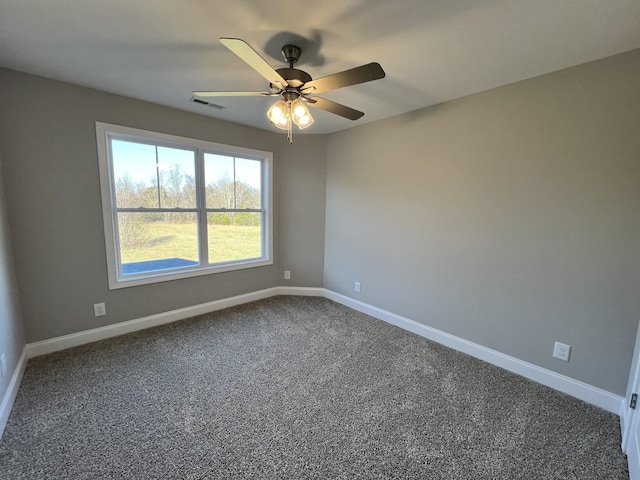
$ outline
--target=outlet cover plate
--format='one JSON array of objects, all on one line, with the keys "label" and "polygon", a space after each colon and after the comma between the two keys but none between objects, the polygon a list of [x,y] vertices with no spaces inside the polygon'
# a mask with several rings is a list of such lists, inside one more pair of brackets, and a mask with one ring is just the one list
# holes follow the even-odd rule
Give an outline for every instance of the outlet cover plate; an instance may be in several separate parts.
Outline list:
[{"label": "outlet cover plate", "polygon": [[97,317],[106,315],[106,308],[105,303],[99,303],[93,305],[94,311],[94,316]]},{"label": "outlet cover plate", "polygon": [[566,344],[561,343],[556,341],[554,346],[553,357],[557,358],[564,361],[569,361],[571,346]]}]

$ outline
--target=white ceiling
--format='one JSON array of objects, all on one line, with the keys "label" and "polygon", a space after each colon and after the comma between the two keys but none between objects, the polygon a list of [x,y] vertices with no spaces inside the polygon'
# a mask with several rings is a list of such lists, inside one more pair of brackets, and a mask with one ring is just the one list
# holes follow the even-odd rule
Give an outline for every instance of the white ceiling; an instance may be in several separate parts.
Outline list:
[{"label": "white ceiling", "polygon": [[313,2],[238,0],[226,1],[206,0],[0,0],[0,66],[40,75],[256,127],[275,131],[264,115],[273,98],[217,98],[213,101],[226,107],[223,111],[189,102],[191,90],[267,90],[266,81],[218,42],[219,37],[243,38],[275,68],[286,67],[279,50],[285,43],[296,43],[304,49],[297,67],[318,78],[376,60],[387,71],[384,79],[325,93],[324,97],[366,112],[364,117],[354,122],[313,108],[316,123],[304,133],[328,133],[380,119],[640,47],[640,0],[324,0]]}]

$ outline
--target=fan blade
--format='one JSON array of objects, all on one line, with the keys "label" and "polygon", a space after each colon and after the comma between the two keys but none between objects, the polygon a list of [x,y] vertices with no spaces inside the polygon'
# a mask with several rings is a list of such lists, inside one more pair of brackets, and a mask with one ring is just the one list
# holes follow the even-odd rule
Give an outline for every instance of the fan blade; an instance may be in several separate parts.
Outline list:
[{"label": "fan blade", "polygon": [[286,80],[278,73],[253,49],[243,40],[235,38],[223,38],[219,41],[255,70],[268,81],[282,90],[288,85]]},{"label": "fan blade", "polygon": [[279,95],[278,93],[274,94],[267,92],[261,92],[239,91],[193,91],[192,94],[199,97],[210,97],[233,96],[264,96]]},{"label": "fan blade", "polygon": [[385,72],[379,64],[375,62],[324,77],[305,83],[301,90],[306,93],[311,93],[315,94],[337,89],[344,87],[358,84],[380,79],[385,77]]},{"label": "fan blade", "polygon": [[313,99],[309,99],[309,105],[352,120],[356,120],[360,118],[364,115],[364,112],[359,111],[335,102],[319,97],[313,97]]}]

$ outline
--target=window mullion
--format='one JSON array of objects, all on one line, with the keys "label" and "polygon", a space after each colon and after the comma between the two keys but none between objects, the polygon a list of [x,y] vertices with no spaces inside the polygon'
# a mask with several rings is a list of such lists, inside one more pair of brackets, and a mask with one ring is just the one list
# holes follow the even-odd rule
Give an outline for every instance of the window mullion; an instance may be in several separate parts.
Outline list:
[{"label": "window mullion", "polygon": [[208,252],[208,228],[206,204],[206,186],[204,162],[204,150],[200,148],[197,151],[196,178],[196,207],[198,211],[198,242],[199,256],[201,265],[206,265],[209,263]]},{"label": "window mullion", "polygon": [[236,157],[233,157],[233,209],[237,209],[237,204],[236,200],[237,196],[236,187]]},{"label": "window mullion", "polygon": [[198,208],[183,208],[179,207],[169,208],[151,208],[145,207],[129,208],[121,207],[117,208],[117,212],[138,213],[198,213]]},{"label": "window mullion", "polygon": [[265,211],[262,209],[242,208],[236,209],[238,208],[207,208],[207,212],[234,213],[262,213]]},{"label": "window mullion", "polygon": [[158,152],[158,146],[154,145],[155,150],[156,170],[157,193],[158,204],[158,208],[162,208],[161,194],[160,173],[159,157]]}]

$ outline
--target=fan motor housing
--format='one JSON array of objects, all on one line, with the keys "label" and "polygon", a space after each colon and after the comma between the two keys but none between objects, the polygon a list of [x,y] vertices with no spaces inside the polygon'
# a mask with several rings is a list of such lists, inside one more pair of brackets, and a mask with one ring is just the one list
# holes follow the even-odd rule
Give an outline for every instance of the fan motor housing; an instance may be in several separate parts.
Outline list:
[{"label": "fan motor housing", "polygon": [[312,77],[308,73],[298,69],[292,68],[283,68],[275,70],[288,82],[289,86],[299,87],[312,80]]}]

